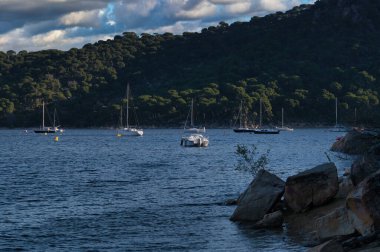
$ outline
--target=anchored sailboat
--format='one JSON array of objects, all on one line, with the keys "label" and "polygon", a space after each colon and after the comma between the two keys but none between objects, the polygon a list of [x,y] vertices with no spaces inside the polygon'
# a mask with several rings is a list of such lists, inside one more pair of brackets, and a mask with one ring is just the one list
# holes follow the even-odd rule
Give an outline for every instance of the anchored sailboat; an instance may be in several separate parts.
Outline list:
[{"label": "anchored sailboat", "polygon": [[193,109],[194,103],[192,98],[190,110],[191,123],[190,128],[186,128],[187,120],[186,120],[184,128],[184,133],[193,133],[187,136],[183,136],[182,135],[180,145],[186,147],[207,147],[209,143],[209,142],[208,138],[201,134],[200,135],[201,132],[205,133],[205,127],[201,128],[197,128],[194,126],[193,113]]},{"label": "anchored sailboat", "polygon": [[234,128],[233,131],[237,133],[250,133],[254,132],[254,128],[250,128],[245,125],[245,120],[243,118],[243,102],[241,101],[239,109],[239,126],[238,128]]},{"label": "anchored sailboat", "polygon": [[[58,132],[58,127],[55,127],[55,125],[52,126],[54,127],[45,127],[45,104],[43,100],[42,109],[42,124],[40,128],[33,131],[36,133],[54,133]],[[55,123],[55,119],[54,121],[54,125]]]},{"label": "anchored sailboat", "polygon": [[336,97],[335,102],[335,116],[336,122],[334,127],[330,129],[330,131],[335,132],[345,132],[349,131],[349,129],[343,125],[338,124],[338,100]]},{"label": "anchored sailboat", "polygon": [[189,133],[205,133],[206,131],[205,127],[198,127],[194,126],[194,101],[192,98],[190,108],[190,126],[191,127],[187,128],[187,118],[184,128],[184,132]]},{"label": "anchored sailboat", "polygon": [[[129,123],[129,108],[130,92],[129,83],[127,86],[127,102],[126,107],[127,105],[126,112],[126,127],[123,128],[123,131],[124,135],[137,136],[142,136],[143,134],[143,129],[136,127],[130,126]],[[122,123],[122,108],[121,110],[121,125]],[[137,116],[136,118],[136,123],[137,121]]]},{"label": "anchored sailboat", "polygon": [[292,131],[295,129],[288,127],[284,126],[284,108],[282,108],[281,111],[282,112],[281,115],[282,113],[281,127],[276,127],[276,129],[278,129],[280,131]]},{"label": "anchored sailboat", "polygon": [[279,134],[279,130],[278,129],[268,128],[262,128],[262,99],[260,99],[260,121],[259,128],[253,130],[254,134]]}]

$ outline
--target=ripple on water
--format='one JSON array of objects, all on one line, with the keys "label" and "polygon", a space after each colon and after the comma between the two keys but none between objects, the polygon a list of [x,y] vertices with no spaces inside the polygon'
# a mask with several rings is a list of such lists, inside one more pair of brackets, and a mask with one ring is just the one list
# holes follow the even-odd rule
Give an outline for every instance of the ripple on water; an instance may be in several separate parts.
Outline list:
[{"label": "ripple on water", "polygon": [[[241,225],[228,221],[235,207],[222,204],[227,199],[236,198],[250,182],[251,175],[234,170],[236,144],[255,145],[262,154],[269,148],[270,170],[283,178],[326,161],[325,153],[336,136],[322,130],[298,130],[274,136],[264,136],[236,134],[229,130],[209,130],[210,146],[205,149],[179,147],[180,130],[145,130],[145,137],[129,138],[116,138],[112,130],[69,130],[61,136],[59,142],[54,142],[51,136],[24,134],[14,130],[1,130],[0,135],[0,181],[0,211],[3,217],[0,221],[0,250],[35,250],[39,251],[84,250],[120,250],[147,251],[162,250],[251,251],[304,251],[303,247],[286,235],[286,231],[271,230],[261,231],[252,229],[249,225]],[[348,163],[332,156],[341,171]]]}]

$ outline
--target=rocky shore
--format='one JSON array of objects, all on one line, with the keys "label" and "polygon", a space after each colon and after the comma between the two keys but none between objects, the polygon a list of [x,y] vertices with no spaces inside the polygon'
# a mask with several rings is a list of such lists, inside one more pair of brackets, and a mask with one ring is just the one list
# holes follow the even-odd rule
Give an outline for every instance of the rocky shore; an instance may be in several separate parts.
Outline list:
[{"label": "rocky shore", "polygon": [[312,251],[380,251],[380,130],[361,130],[355,129],[336,141],[330,150],[343,153],[359,155],[358,159],[354,161],[350,169],[342,177],[338,177],[337,169],[334,163],[325,163],[290,177],[284,181],[275,175],[263,170],[259,171],[257,175],[247,188],[235,202],[237,206],[230,219],[239,222],[248,223],[257,228],[281,228],[286,229],[287,233],[296,237]]}]

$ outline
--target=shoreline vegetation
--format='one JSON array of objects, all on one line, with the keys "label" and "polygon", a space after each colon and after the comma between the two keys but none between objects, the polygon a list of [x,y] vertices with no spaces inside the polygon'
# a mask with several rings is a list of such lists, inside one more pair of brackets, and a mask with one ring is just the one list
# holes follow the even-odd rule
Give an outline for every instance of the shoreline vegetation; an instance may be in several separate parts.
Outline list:
[{"label": "shoreline vegetation", "polygon": [[359,156],[342,176],[338,177],[337,169],[334,163],[325,163],[310,169],[289,177],[284,181],[264,169],[260,169],[246,190],[235,200],[226,200],[227,205],[236,205],[236,208],[230,219],[234,221],[260,229],[285,229],[287,234],[298,242],[309,248],[309,252],[350,251],[360,251],[366,249],[370,251],[380,251],[380,128],[372,130],[352,130],[336,141],[331,147],[332,151]]},{"label": "shoreline vegetation", "polygon": [[191,100],[195,99],[195,120],[203,124],[232,125],[242,102],[246,123],[257,123],[260,101],[262,99],[264,124],[281,122],[281,109],[284,107],[286,122],[333,122],[335,118],[335,101],[338,99],[339,121],[349,124],[380,125],[380,69],[380,52],[378,48],[380,41],[380,2],[369,0],[354,1],[344,0],[320,0],[311,5],[301,5],[285,12],[279,12],[262,17],[253,17],[247,22],[221,23],[203,29],[199,32],[185,32],[180,35],[170,33],[154,34],[126,32],[106,41],[101,41],[65,51],[47,50],[34,52],[20,51],[0,52],[0,126],[19,127],[38,125],[43,101],[49,110],[57,109],[62,126],[81,127],[116,125],[122,108],[127,102],[123,94],[129,82],[133,90],[133,103],[137,110],[140,125],[178,125],[185,120]]}]

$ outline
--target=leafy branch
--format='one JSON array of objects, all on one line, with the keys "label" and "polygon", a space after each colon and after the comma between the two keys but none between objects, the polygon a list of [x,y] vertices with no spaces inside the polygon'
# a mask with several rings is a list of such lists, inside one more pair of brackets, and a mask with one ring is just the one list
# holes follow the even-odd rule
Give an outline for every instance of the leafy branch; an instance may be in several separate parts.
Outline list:
[{"label": "leafy branch", "polygon": [[268,155],[270,151],[271,150],[268,150],[263,154],[259,156],[259,154],[257,151],[257,147],[254,145],[250,148],[244,145],[237,145],[236,148],[235,154],[236,154],[238,158],[238,162],[235,168],[236,170],[245,171],[250,173],[254,176],[256,176],[257,172],[260,170],[265,169],[267,165],[269,162]]}]

